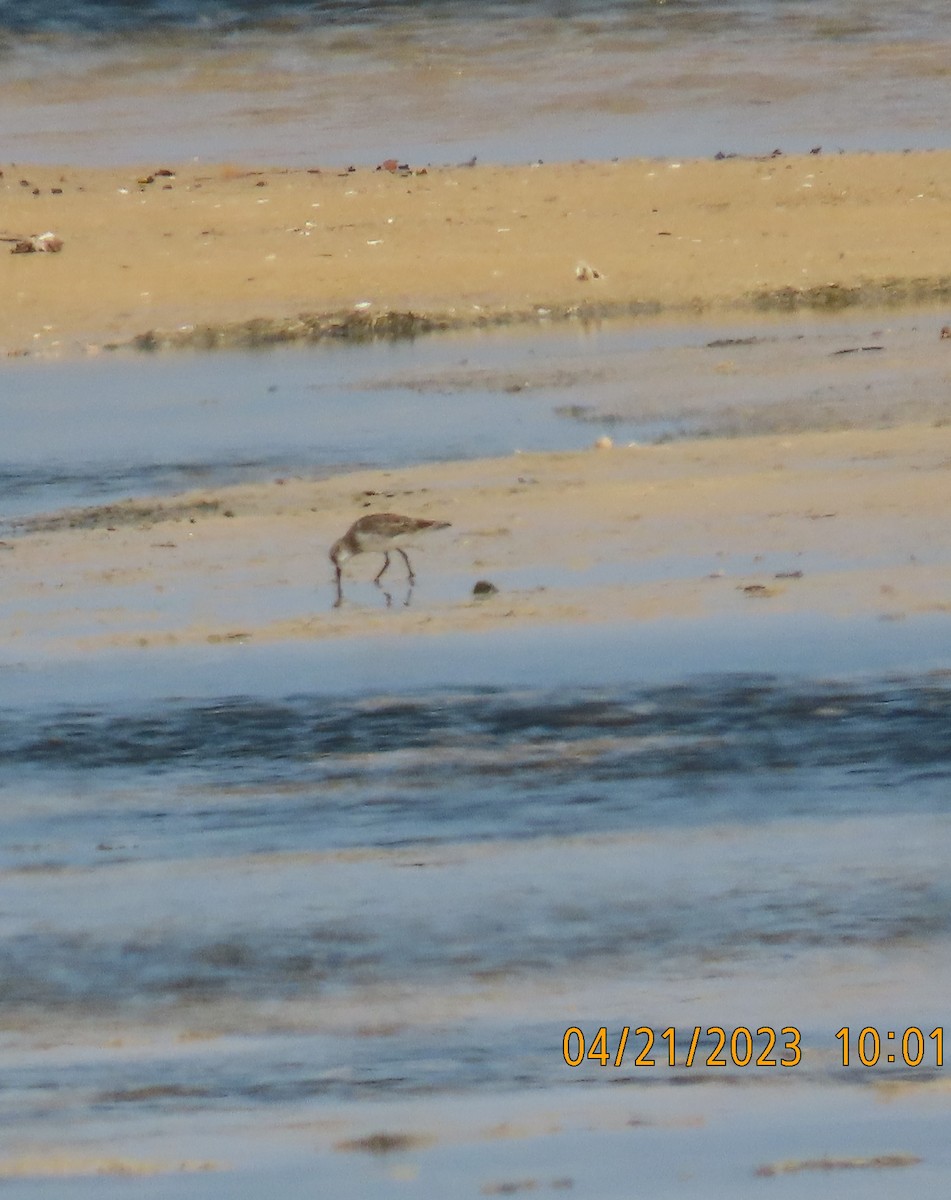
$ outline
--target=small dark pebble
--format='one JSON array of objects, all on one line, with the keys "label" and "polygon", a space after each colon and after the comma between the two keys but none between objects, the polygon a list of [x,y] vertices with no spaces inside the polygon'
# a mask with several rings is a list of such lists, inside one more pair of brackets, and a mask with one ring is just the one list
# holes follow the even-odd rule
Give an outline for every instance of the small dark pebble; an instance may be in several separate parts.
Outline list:
[{"label": "small dark pebble", "polygon": [[492,582],[483,579],[478,581],[474,584],[472,594],[475,596],[486,596],[498,593],[498,588]]}]

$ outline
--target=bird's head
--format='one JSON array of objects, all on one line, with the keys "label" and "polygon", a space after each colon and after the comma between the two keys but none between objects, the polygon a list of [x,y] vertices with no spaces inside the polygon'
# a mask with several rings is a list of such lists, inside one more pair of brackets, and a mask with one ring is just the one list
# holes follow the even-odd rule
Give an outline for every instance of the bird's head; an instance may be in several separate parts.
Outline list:
[{"label": "bird's head", "polygon": [[347,545],[344,539],[339,539],[333,543],[330,549],[328,557],[334,565],[339,573],[341,565],[352,556],[352,552]]}]

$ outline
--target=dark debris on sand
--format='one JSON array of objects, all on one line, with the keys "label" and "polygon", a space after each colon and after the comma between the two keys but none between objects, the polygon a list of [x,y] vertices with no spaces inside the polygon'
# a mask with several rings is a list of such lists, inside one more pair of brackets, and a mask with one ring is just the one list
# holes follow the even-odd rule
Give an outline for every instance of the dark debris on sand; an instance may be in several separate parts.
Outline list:
[{"label": "dark debris on sand", "polygon": [[62,510],[51,514],[15,519],[7,523],[10,529],[17,533],[57,532],[66,529],[114,529],[125,526],[149,527],[162,522],[187,520],[193,521],[200,516],[207,516],[218,512],[221,502],[217,500],[203,500],[167,503],[129,500],[119,503]]}]

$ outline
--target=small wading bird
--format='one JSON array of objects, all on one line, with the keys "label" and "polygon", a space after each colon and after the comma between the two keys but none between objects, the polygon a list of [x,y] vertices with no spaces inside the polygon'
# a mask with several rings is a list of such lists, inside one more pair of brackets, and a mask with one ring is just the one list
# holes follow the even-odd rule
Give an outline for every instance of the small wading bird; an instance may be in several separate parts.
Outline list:
[{"label": "small wading bird", "polygon": [[406,564],[409,584],[414,582],[415,576],[403,545],[414,545],[420,535],[449,527],[450,522],[426,520],[408,517],[393,513],[373,513],[364,516],[355,521],[343,536],[336,541],[330,549],[329,557],[335,566],[338,604],[342,596],[342,564],[359,553],[376,552],[384,554],[384,564],[373,580],[377,585],[390,564],[390,551],[395,550],[401,554]]}]

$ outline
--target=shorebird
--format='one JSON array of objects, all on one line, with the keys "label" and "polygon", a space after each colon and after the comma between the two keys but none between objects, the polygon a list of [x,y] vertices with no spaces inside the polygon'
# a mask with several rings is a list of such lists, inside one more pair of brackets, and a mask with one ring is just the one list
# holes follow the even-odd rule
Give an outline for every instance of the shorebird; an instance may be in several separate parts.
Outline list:
[{"label": "shorebird", "polygon": [[341,538],[335,541],[328,555],[335,567],[338,596],[341,588],[342,564],[359,553],[378,552],[384,554],[384,564],[374,579],[377,584],[390,564],[390,550],[397,550],[406,562],[409,583],[414,583],[415,576],[403,545],[414,545],[419,535],[449,527],[450,522],[419,519],[392,513],[371,513],[356,520]]}]

